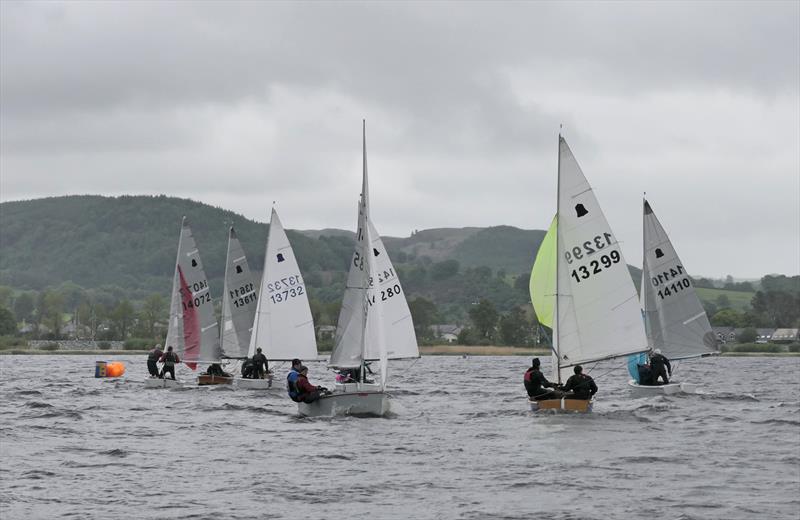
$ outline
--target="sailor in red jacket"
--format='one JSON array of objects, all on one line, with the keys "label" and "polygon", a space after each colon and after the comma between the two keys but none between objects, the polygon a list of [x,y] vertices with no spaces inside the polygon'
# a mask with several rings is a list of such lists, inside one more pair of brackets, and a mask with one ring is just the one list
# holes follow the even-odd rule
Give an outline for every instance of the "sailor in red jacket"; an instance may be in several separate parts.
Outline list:
[{"label": "sailor in red jacket", "polygon": [[312,385],[308,380],[307,375],[309,369],[305,366],[301,365],[298,369],[299,375],[297,379],[296,384],[299,394],[297,400],[307,403],[311,403],[319,399],[323,394],[327,393],[327,389],[324,387]]}]

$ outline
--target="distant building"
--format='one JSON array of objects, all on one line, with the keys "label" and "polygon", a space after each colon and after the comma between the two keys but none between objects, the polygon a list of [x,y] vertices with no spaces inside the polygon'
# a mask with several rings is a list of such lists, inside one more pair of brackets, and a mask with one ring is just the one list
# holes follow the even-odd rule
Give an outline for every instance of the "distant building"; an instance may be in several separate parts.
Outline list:
[{"label": "distant building", "polygon": [[444,340],[448,343],[452,343],[458,340],[458,336],[463,329],[461,326],[452,324],[437,324],[430,327],[431,332],[435,338]]},{"label": "distant building", "polygon": [[333,338],[335,334],[336,330],[336,326],[326,325],[322,325],[318,327],[318,335],[320,339]]},{"label": "distant building", "polygon": [[733,327],[712,327],[712,331],[716,336],[720,343],[727,343],[736,341],[736,329]]},{"label": "distant building", "polygon": [[[772,336],[776,329],[770,328],[759,328],[755,329],[756,333],[755,343],[766,343],[770,340]],[[733,336],[737,342],[741,342],[740,338],[741,338],[743,332],[747,328],[735,328],[733,331]],[[731,342],[730,338],[728,342]]]},{"label": "distant building", "polygon": [[776,343],[791,343],[800,340],[800,329],[792,328],[783,328],[781,329],[776,329],[772,335],[771,342]]},{"label": "distant building", "polygon": [[766,343],[770,341],[776,329],[772,328],[756,328],[757,336],[755,342],[758,343]]}]

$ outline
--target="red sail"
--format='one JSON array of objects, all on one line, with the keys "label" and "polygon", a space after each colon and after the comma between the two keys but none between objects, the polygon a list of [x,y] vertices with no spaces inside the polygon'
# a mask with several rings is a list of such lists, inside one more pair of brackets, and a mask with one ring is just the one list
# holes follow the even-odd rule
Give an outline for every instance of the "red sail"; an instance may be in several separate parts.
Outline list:
[{"label": "red sail", "polygon": [[200,322],[193,295],[186,281],[181,268],[178,266],[180,281],[180,289],[183,311],[183,326],[185,347],[184,350],[184,363],[193,370],[198,366],[196,362],[200,356],[200,347],[201,339]]}]

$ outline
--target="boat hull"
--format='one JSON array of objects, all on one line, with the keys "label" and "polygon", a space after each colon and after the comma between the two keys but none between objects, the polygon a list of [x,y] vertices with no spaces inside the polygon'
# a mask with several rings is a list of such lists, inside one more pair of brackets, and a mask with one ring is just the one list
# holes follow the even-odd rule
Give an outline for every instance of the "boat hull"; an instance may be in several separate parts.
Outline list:
[{"label": "boat hull", "polygon": [[355,384],[336,384],[333,392],[312,403],[298,403],[298,411],[302,416],[313,417],[347,415],[384,416],[389,410],[389,401],[388,396],[378,384]]},{"label": "boat hull", "polygon": [[150,378],[145,380],[145,388],[175,388],[183,386],[180,381],[164,378],[165,379],[155,378]]},{"label": "boat hull", "polygon": [[227,377],[214,375],[204,374],[200,374],[198,377],[198,386],[215,385],[229,385],[233,383],[233,377]]},{"label": "boat hull", "polygon": [[[641,397],[663,395],[670,395],[682,392],[683,383],[673,382],[661,385],[641,385],[633,380],[629,380],[628,384],[634,396]],[[690,384],[686,384],[687,388],[692,387],[692,394],[696,389],[696,385]]]},{"label": "boat hull", "polygon": [[277,386],[272,386],[272,379],[249,379],[242,378],[236,379],[236,383],[237,388],[252,390],[283,390]]},{"label": "boat hull", "polygon": [[537,412],[539,411],[550,410],[558,412],[565,412],[588,413],[592,411],[593,401],[589,400],[569,399],[556,399],[538,400],[528,399],[529,404],[531,411]]}]

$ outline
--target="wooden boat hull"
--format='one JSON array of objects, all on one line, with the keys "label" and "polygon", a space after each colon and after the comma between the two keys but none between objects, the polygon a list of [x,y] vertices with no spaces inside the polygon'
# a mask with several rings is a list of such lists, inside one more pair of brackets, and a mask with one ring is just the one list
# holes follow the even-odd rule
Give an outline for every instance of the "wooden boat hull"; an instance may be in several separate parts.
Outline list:
[{"label": "wooden boat hull", "polygon": [[198,386],[213,385],[221,385],[228,384],[228,385],[233,383],[233,377],[228,377],[213,375],[203,374],[198,375]]},{"label": "wooden boat hull", "polygon": [[[641,385],[633,380],[629,380],[628,383],[629,387],[634,395],[638,397],[642,397],[662,395],[671,395],[681,392],[683,383],[674,382],[664,385]],[[694,387],[691,393],[696,389],[696,385],[687,384],[687,388]]]},{"label": "wooden boat hull", "polygon": [[153,377],[145,380],[145,388],[174,388],[181,387],[182,383],[179,381],[166,378],[162,379]]},{"label": "wooden boat hull", "polygon": [[313,417],[348,415],[383,416],[388,412],[390,407],[388,396],[378,384],[361,384],[349,383],[335,385],[334,390],[331,394],[323,397],[312,403],[298,403],[298,411],[302,416]]},{"label": "wooden boat hull", "polygon": [[278,386],[273,386],[273,382],[272,379],[252,379],[240,378],[235,380],[237,388],[253,390],[273,390],[278,391],[283,389]]},{"label": "wooden boat hull", "polygon": [[550,410],[558,412],[566,412],[587,413],[592,411],[593,401],[589,400],[567,399],[556,399],[538,400],[528,399],[529,404],[531,411],[537,412],[539,411]]}]

